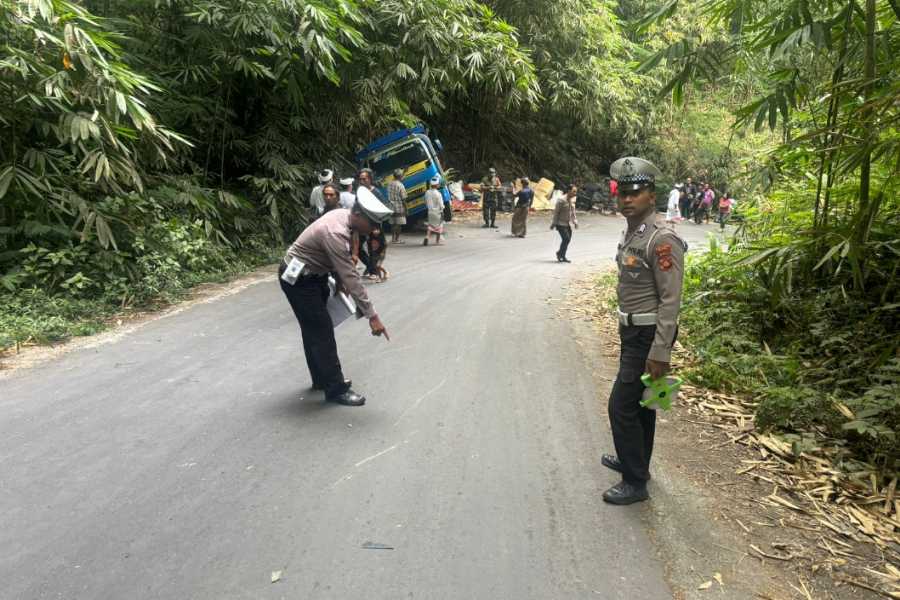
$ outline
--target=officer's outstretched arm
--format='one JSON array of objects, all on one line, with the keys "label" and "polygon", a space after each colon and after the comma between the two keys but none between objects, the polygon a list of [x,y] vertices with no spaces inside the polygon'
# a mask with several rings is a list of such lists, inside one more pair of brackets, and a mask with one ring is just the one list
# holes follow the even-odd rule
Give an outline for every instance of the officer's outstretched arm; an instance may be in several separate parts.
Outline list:
[{"label": "officer's outstretched arm", "polygon": [[659,300],[655,338],[647,359],[667,363],[671,362],[671,353],[677,332],[677,327],[681,301],[683,282],[685,247],[681,239],[673,233],[660,233],[656,239],[651,255],[647,257],[651,262]]}]

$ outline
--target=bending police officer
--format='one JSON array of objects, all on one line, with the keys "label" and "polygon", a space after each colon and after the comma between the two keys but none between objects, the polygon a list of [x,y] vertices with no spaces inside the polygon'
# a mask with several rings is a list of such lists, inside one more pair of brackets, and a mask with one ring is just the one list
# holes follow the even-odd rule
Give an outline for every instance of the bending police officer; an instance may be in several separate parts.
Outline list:
[{"label": "bending police officer", "polygon": [[[367,235],[390,215],[391,211],[370,194],[360,194],[352,210],[337,208],[329,211],[304,230],[288,250],[279,271],[279,283],[299,323],[306,360],[314,389],[324,390],[327,401],[352,406],[365,405],[366,398],[352,390],[349,381],[345,380],[337,352],[333,323],[326,304],[330,293],[328,279],[330,273],[334,274],[338,290],[345,290],[356,302],[358,308],[369,320],[372,335],[389,337],[368,296],[351,257],[351,239],[354,234]],[[292,285],[281,278],[294,258],[304,266]]]},{"label": "bending police officer", "polygon": [[645,371],[654,379],[664,377],[670,369],[670,356],[676,336],[682,289],[685,244],[656,212],[655,179],[661,173],[651,162],[635,157],[618,159],[611,167],[611,175],[618,183],[621,213],[627,218],[627,228],[617,250],[619,325],[621,346],[619,371],[611,393],[608,408],[616,455],[603,455],[601,461],[604,466],[622,474],[622,481],[605,492],[602,497],[606,502],[623,505],[648,499],[647,484],[655,430],[655,411],[639,406],[645,387],[640,378]]}]

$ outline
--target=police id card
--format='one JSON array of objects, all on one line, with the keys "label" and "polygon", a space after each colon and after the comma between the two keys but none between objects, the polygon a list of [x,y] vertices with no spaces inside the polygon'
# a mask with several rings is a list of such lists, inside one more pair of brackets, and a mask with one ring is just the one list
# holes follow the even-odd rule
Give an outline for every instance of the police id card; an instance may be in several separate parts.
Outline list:
[{"label": "police id card", "polygon": [[302,273],[306,265],[293,256],[284,272],[281,276],[281,279],[290,285],[294,285]]}]

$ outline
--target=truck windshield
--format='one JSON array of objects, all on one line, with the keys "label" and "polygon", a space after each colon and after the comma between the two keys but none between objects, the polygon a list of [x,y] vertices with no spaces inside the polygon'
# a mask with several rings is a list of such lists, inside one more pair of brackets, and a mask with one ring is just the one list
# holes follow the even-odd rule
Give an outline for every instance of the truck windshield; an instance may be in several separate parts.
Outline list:
[{"label": "truck windshield", "polygon": [[415,139],[388,149],[384,152],[376,155],[368,161],[371,168],[375,171],[377,178],[380,179],[392,173],[394,169],[399,168],[405,169],[412,165],[431,159],[420,140]]}]

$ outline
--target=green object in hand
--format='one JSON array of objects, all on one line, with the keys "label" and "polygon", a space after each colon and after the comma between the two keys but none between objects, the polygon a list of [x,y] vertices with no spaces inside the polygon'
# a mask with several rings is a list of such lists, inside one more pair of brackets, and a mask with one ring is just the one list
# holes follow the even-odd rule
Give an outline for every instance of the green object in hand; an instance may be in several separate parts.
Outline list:
[{"label": "green object in hand", "polygon": [[654,381],[649,374],[643,374],[640,381],[646,386],[640,405],[645,408],[656,410],[657,409],[670,410],[673,402],[677,396],[678,391],[683,382],[682,380],[676,377],[662,377]]}]

